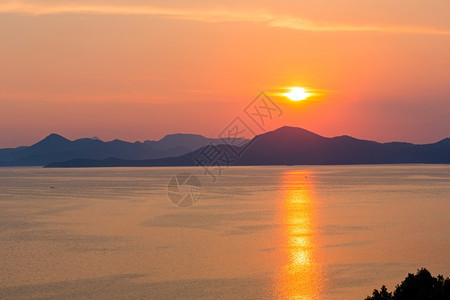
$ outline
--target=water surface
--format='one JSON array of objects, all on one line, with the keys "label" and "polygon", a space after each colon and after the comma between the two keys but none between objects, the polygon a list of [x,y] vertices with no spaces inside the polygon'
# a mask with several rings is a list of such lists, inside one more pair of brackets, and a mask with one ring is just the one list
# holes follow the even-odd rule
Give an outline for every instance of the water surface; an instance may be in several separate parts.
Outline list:
[{"label": "water surface", "polygon": [[[109,298],[113,297],[130,298],[196,299],[207,298],[238,299],[363,299],[374,289],[386,284],[390,290],[410,272],[424,266],[434,274],[450,275],[450,222],[448,216],[450,209],[450,166],[404,165],[400,166],[329,166],[233,167],[223,171],[214,182],[198,168],[127,168],[79,169],[0,168],[0,298]],[[192,173],[198,176],[203,184],[202,195],[194,207],[178,208],[169,201],[166,190],[169,179],[179,173]]]}]

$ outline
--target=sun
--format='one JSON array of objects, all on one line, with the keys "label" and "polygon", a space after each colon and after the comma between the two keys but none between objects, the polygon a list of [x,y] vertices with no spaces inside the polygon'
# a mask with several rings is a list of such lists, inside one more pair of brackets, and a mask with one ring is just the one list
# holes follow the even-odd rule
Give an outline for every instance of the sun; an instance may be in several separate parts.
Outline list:
[{"label": "sun", "polygon": [[304,88],[298,87],[293,87],[290,92],[283,94],[291,100],[294,101],[300,101],[305,99],[311,95],[311,94],[307,92]]}]

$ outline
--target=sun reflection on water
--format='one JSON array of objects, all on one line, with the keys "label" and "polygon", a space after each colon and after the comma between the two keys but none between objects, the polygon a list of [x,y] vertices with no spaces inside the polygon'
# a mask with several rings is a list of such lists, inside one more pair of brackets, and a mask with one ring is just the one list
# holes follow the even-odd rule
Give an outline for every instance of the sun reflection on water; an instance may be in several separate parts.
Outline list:
[{"label": "sun reflection on water", "polygon": [[317,261],[315,256],[314,229],[313,203],[312,198],[313,185],[308,172],[300,171],[290,171],[284,174],[283,185],[284,196],[282,202],[281,214],[284,239],[284,248],[286,252],[285,259],[285,264],[278,283],[278,296],[282,299],[319,299],[320,278]]}]

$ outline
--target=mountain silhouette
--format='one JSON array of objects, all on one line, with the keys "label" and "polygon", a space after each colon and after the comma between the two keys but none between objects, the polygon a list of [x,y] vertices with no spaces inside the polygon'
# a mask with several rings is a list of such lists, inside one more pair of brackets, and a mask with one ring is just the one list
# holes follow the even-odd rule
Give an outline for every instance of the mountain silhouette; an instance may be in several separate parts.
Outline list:
[{"label": "mountain silhouette", "polygon": [[60,135],[53,133],[42,140],[31,146],[5,149],[0,149],[0,166],[43,166],[51,162],[61,162],[74,159],[101,160],[113,157],[117,159],[132,160],[139,160],[152,159],[182,155],[209,144],[222,142],[221,140],[208,138],[200,135],[186,134],[178,134],[168,135],[157,141],[136,142],[132,143],[116,139],[116,140],[105,142],[97,138],[83,138],[72,141]]},{"label": "mountain silhouette", "polygon": [[[334,165],[357,164],[388,164],[425,163],[446,164],[450,163],[450,139],[448,138],[436,143],[421,145],[401,142],[381,143],[353,138],[347,135],[329,138],[322,136],[301,128],[291,127],[281,127],[279,129],[256,136],[240,156],[235,155],[243,149],[226,145],[216,145],[217,149],[228,157],[232,165]],[[201,153],[207,150],[206,146],[191,152],[178,156],[157,159],[139,160],[114,159],[104,160],[86,160],[80,159],[48,164],[47,167],[86,167],[131,166],[193,166],[198,164],[198,158]]]},{"label": "mountain silhouette", "polygon": [[171,134],[167,135],[158,141],[145,141],[144,143],[151,145],[159,149],[168,149],[182,145],[187,149],[191,151],[195,150],[199,148],[208,144],[211,140],[201,135],[193,134]]},{"label": "mountain silhouette", "polygon": [[[229,139],[215,139],[207,138],[201,135],[195,134],[170,134],[157,141],[145,141],[144,143],[153,147],[157,149],[162,150],[172,149],[178,147],[183,147],[184,153],[190,152],[205,146],[209,144],[217,145],[222,144]],[[248,140],[241,138],[237,138],[234,142],[238,144],[242,144],[248,142]]]}]

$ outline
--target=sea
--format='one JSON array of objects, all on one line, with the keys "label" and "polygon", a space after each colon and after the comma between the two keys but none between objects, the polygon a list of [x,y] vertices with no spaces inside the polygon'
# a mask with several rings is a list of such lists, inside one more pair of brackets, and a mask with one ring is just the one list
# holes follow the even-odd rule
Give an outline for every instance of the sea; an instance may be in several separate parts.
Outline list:
[{"label": "sea", "polygon": [[359,165],[355,166],[319,166],[189,167],[51,169],[35,167],[0,168],[0,299],[32,298],[63,299],[363,299],[385,284],[390,291],[409,274],[424,266],[434,275],[450,276],[450,165]]}]

